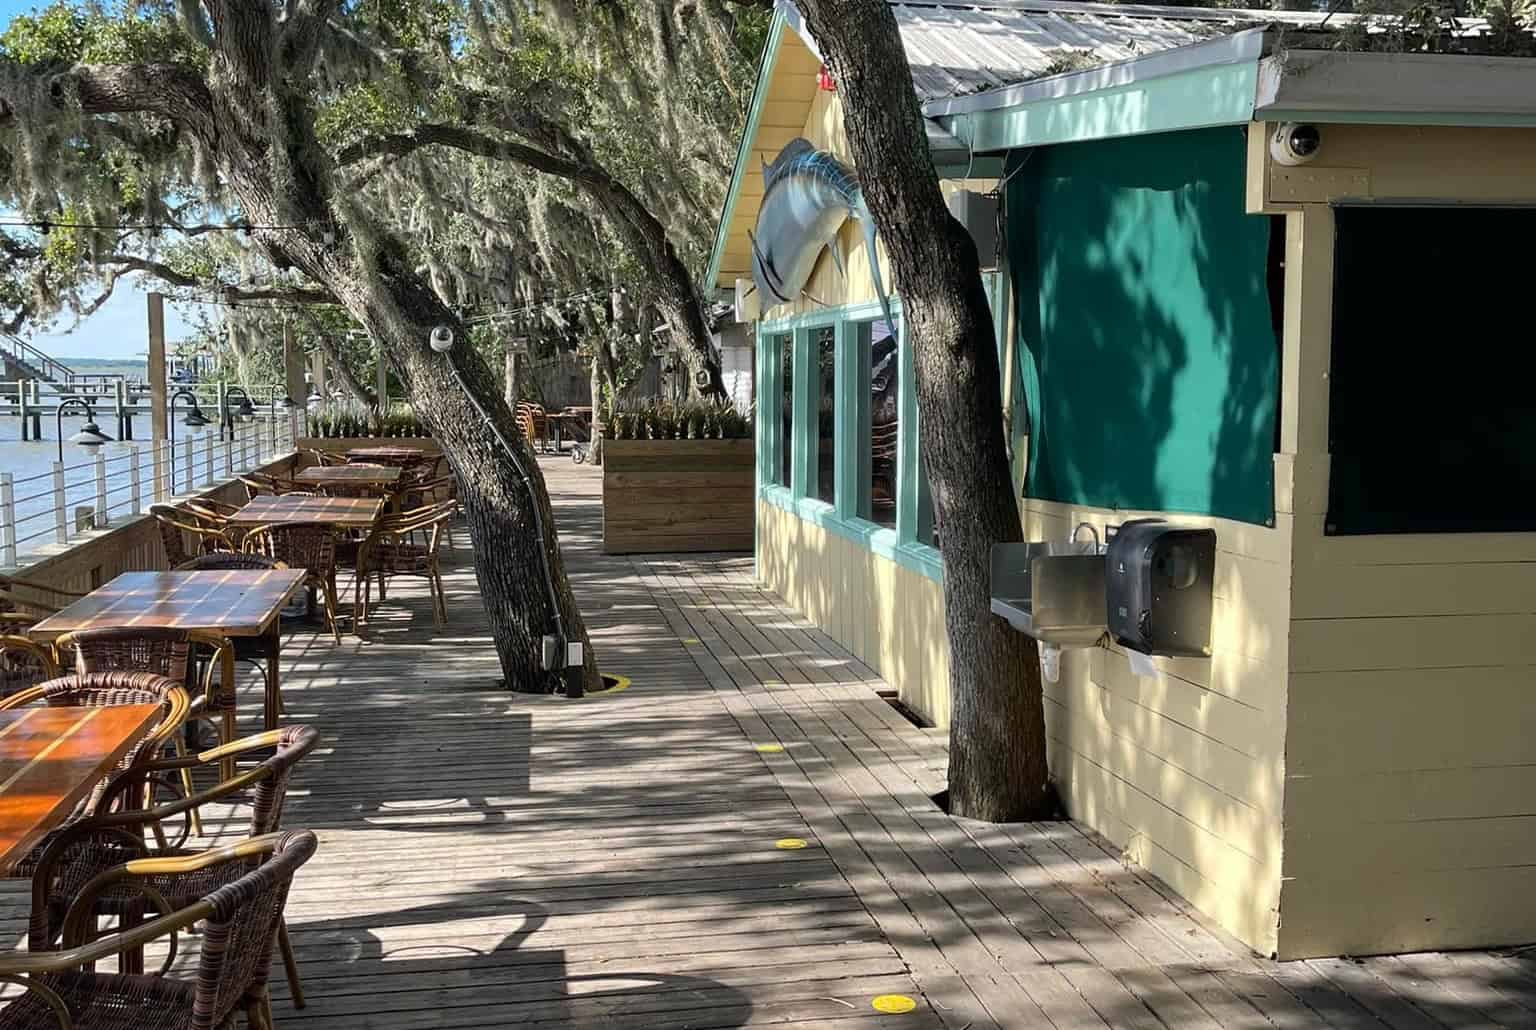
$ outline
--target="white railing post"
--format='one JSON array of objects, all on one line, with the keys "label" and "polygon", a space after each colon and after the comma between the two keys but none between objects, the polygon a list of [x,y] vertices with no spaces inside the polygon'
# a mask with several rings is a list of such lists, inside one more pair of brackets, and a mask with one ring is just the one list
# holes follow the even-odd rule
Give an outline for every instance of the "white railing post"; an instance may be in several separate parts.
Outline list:
[{"label": "white railing post", "polygon": [[[233,452],[233,438],[236,431],[232,425],[231,430],[228,436],[223,439],[223,459],[224,475],[226,479],[232,474]],[[210,476],[210,485],[212,481]]]},{"label": "white railing post", "polygon": [[[190,436],[187,442],[184,461],[185,467],[185,481],[181,492],[191,492],[196,484],[195,461],[195,448],[196,438]],[[206,440],[206,433],[204,439]]]},{"label": "white railing post", "polygon": [[62,462],[55,461],[52,466],[53,502],[55,519],[56,541],[61,544],[67,542],[69,533],[66,504],[64,466]]},{"label": "white railing post", "polygon": [[105,528],[108,524],[107,497],[107,482],[105,456],[99,446],[94,454],[95,503],[94,528],[99,529]]},{"label": "white railing post", "polygon": [[169,496],[167,480],[174,474],[169,442],[163,439],[150,441],[156,459],[152,464],[152,474],[153,484],[152,491],[154,504],[162,503]]},{"label": "white railing post", "polygon": [[130,497],[130,511],[133,516],[139,516],[141,512],[141,471],[140,466],[141,458],[140,449],[136,444],[130,448],[130,475],[129,479]]},{"label": "white railing post", "polygon": [[14,499],[13,474],[8,472],[0,472],[0,566],[13,566],[17,563],[16,530],[16,512]]},{"label": "white railing post", "polygon": [[214,443],[213,436],[205,431],[202,437],[204,445],[205,473],[205,483],[212,484],[214,473]]}]

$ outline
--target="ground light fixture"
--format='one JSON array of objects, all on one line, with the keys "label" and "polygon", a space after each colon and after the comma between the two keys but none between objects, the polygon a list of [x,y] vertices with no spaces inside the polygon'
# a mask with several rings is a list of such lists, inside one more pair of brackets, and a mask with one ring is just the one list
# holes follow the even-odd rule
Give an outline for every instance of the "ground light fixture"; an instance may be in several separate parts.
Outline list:
[{"label": "ground light fixture", "polygon": [[62,431],[62,418],[74,408],[87,419],[79,431],[69,437],[68,442],[92,450],[114,440],[102,432],[95,420],[93,408],[89,401],[77,395],[72,395],[61,400],[56,412],[56,435],[58,439],[58,461],[62,465],[64,460],[63,447],[65,441]]},{"label": "ground light fixture", "polygon": [[542,511],[530,478],[516,450],[506,439],[497,425],[467,386],[449,354],[455,344],[455,335],[451,327],[440,325],[430,331],[427,341],[431,350],[445,356],[448,369],[459,388],[491,430],[494,437],[512,462],[529,496],[536,529],[542,574],[554,621],[553,648],[546,637],[542,665],[563,683],[567,697],[582,697],[584,692],[580,678],[581,661],[575,662],[576,675],[571,675],[570,649],[551,569],[549,556],[544,546],[546,534]]}]

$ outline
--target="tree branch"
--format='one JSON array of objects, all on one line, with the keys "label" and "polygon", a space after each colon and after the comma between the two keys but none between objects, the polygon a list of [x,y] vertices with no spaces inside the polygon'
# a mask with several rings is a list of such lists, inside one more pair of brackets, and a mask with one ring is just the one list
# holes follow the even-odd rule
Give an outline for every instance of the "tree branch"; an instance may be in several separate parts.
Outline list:
[{"label": "tree branch", "polygon": [[[201,75],[186,67],[170,64],[101,64],[76,66],[47,78],[48,95],[57,106],[66,107],[74,100],[86,114],[141,113],[157,114],[190,128],[207,138],[212,128],[212,97]],[[15,118],[15,106],[7,99],[0,96],[0,121]]]},{"label": "tree branch", "polygon": [[330,291],[317,288],[253,289],[224,285],[181,272],[162,262],[133,255],[114,254],[102,259],[102,263],[113,267],[114,276],[126,271],[136,271],[151,275],[172,286],[217,290],[226,300],[241,301],[278,300],[303,304],[337,304],[337,300]]}]

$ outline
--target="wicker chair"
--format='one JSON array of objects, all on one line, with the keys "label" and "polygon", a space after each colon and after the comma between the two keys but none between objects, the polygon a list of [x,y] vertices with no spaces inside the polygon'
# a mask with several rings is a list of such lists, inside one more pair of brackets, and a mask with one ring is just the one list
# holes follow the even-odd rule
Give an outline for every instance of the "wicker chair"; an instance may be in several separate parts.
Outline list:
[{"label": "wicker chair", "polygon": [[248,501],[262,495],[283,495],[298,488],[294,480],[255,471],[250,471],[236,478],[246,490]]},{"label": "wicker chair", "polygon": [[0,699],[58,676],[58,667],[50,649],[17,632],[32,621],[30,617],[14,612],[0,612]]},{"label": "wicker chair", "polygon": [[337,644],[341,642],[337,619],[338,599],[336,582],[337,576],[337,542],[334,528],[327,522],[269,524],[252,529],[245,537],[245,550],[249,553],[257,553],[284,563],[290,568],[305,570],[304,585],[322,594],[327,623]]},{"label": "wicker chair", "polygon": [[[72,664],[77,675],[104,672],[147,672],[180,682],[189,697],[188,719],[212,725],[220,743],[231,741],[236,736],[233,648],[227,639],[215,633],[170,628],[140,627],[136,628],[107,628],[62,634],[54,643],[62,665]],[[199,646],[214,656],[205,675],[197,677],[192,659],[194,648]],[[183,787],[187,795],[194,793],[190,773],[183,772]],[[182,739],[178,735],[173,742],[179,757],[182,753]],[[226,775],[234,774],[232,763]],[[220,674],[215,682],[215,667]]]},{"label": "wicker chair", "polygon": [[[317,850],[315,834],[302,830],[253,838],[231,846],[172,859],[150,859],[125,863],[102,873],[86,885],[65,919],[64,950],[0,956],[0,979],[21,986],[25,992],[0,1010],[0,1030],[127,1030],[222,1030],[233,1026],[242,1009],[250,1027],[269,1028],[273,1025],[267,986],[273,948],[294,874]],[[137,926],[93,940],[97,899],[106,892],[145,891],[148,877],[195,881],[227,866],[239,872],[193,903]],[[96,962],[203,924],[196,981],[130,974],[101,974],[90,971]]]},{"label": "wicker chair", "polygon": [[[0,575],[0,610],[13,611],[26,615],[45,617],[57,613],[65,605],[86,596],[86,592],[71,590],[10,576]],[[38,599],[37,594],[47,595],[48,600]]]},{"label": "wicker chair", "polygon": [[[154,848],[144,840],[146,827],[171,825],[179,816],[189,816],[201,807],[218,802],[249,801],[251,809],[250,837],[257,837],[278,831],[290,777],[295,765],[317,745],[320,734],[312,727],[300,725],[267,731],[194,756],[144,763],[114,778],[103,796],[100,814],[79,821],[55,836],[39,861],[33,879],[28,949],[37,952],[56,946],[70,903],[82,887],[103,871],[134,859],[182,857],[186,832],[172,847]],[[132,806],[144,779],[216,764],[223,768],[240,756],[271,749],[273,754],[239,775],[221,772],[222,782],[197,794],[139,811]],[[172,907],[183,907],[238,877],[240,868],[207,869],[198,877],[146,876],[145,883]],[[110,892],[100,895],[96,908],[99,916],[142,917],[144,896]],[[279,924],[279,942],[296,1008],[304,1007],[302,988],[285,925]]]},{"label": "wicker chair", "polygon": [[[175,680],[152,673],[112,671],[85,674],[73,673],[49,680],[0,700],[0,711],[10,711],[36,704],[76,707],[101,707],[131,704],[155,704],[161,706],[162,718],[154,729],[125,754],[117,768],[126,769],[154,758],[165,743],[174,738],[189,712],[190,702],[185,689]],[[55,829],[28,854],[15,863],[3,878],[30,878],[40,857],[53,837],[62,830]],[[94,814],[107,785],[99,783],[64,823],[66,827],[76,820]]]},{"label": "wicker chair", "polygon": [[[354,587],[354,627],[366,625],[373,577],[377,576],[380,583],[380,598],[384,599],[387,580],[396,576],[413,576],[426,579],[433,600],[434,624],[440,630],[446,627],[447,611],[440,570],[439,547],[444,529],[454,516],[456,503],[450,501],[382,518],[360,550]],[[417,534],[422,534],[424,542],[413,542]]]},{"label": "wicker chair", "polygon": [[[171,505],[157,504],[150,507],[149,512],[157,520],[168,563],[173,567],[183,564],[196,554],[218,551],[234,551],[235,547],[225,532],[216,527],[207,525],[200,520]],[[188,551],[186,541],[188,535],[197,541],[196,551]]]},{"label": "wicker chair", "polygon": [[327,466],[336,466],[348,464],[348,460],[345,455],[330,452],[319,449],[312,448],[304,451],[314,465]]}]

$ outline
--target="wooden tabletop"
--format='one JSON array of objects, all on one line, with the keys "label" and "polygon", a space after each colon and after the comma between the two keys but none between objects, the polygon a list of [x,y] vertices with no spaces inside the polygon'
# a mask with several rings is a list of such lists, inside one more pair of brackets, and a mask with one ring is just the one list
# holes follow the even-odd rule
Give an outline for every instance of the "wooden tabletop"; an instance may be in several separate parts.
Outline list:
[{"label": "wooden tabletop", "polygon": [[376,498],[323,497],[286,495],[273,496],[263,495],[253,499],[228,520],[235,525],[246,527],[276,523],[327,523],[340,528],[371,528],[383,510],[384,500]]},{"label": "wooden tabletop", "polygon": [[62,824],[98,781],[107,776],[137,742],[161,719],[161,705],[142,704],[85,708],[36,706],[0,713],[0,875],[5,875],[51,830]]},{"label": "wooden tabletop", "polygon": [[156,627],[209,630],[233,637],[262,636],[303,580],[304,572],[297,569],[251,570],[125,573],[29,629],[29,636],[48,641],[65,633],[98,628]]},{"label": "wooden tabletop", "polygon": [[345,457],[350,461],[376,461],[388,463],[395,462],[409,464],[436,459],[437,454],[421,448],[397,446],[380,446],[378,447],[356,448],[345,451]]},{"label": "wooden tabletop", "polygon": [[302,470],[294,478],[299,482],[324,484],[333,483],[365,483],[391,484],[399,481],[402,471],[399,466],[357,464],[340,466],[313,466]]}]

